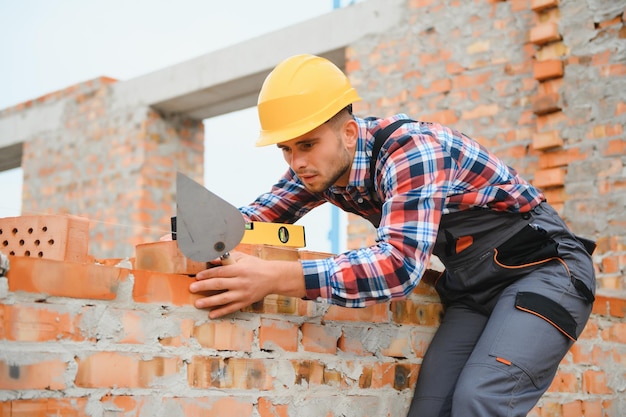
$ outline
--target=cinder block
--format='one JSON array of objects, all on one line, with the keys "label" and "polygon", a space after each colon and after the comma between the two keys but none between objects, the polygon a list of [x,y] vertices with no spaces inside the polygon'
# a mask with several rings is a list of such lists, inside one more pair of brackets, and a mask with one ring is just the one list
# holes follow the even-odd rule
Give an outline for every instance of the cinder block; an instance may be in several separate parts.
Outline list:
[{"label": "cinder block", "polygon": [[32,257],[46,259],[84,263],[93,262],[93,258],[88,253],[89,227],[89,220],[82,217],[57,215],[47,216],[29,216],[9,217],[0,219],[0,251],[8,255]]}]

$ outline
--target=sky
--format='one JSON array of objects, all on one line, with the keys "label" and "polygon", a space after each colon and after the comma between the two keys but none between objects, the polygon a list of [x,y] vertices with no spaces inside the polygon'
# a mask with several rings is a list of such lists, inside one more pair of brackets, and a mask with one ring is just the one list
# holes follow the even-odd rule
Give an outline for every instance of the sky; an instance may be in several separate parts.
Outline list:
[{"label": "sky", "polygon": [[[108,76],[122,81],[134,78],[258,36],[331,12],[336,2],[331,0],[155,0],[0,0],[0,110],[60,89],[101,76]],[[254,147],[259,127],[256,109],[251,108],[205,121],[206,140],[205,187],[237,206],[245,205],[269,188],[287,167],[276,147],[258,148]],[[309,214],[298,223],[305,226],[308,250],[330,251],[331,245],[328,236],[332,210],[328,204]],[[22,169],[0,172],[0,217],[20,216],[21,212]],[[236,160],[218,156],[237,152]],[[345,216],[341,214],[342,229],[345,229]],[[342,251],[345,237],[342,232]]]}]

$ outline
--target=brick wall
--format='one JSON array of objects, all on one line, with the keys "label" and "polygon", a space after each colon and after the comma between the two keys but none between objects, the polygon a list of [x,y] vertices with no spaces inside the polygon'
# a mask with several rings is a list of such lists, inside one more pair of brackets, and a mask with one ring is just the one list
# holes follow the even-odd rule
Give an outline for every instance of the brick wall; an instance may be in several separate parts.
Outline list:
[{"label": "brick wall", "polygon": [[[270,296],[240,312],[219,320],[208,320],[206,312],[192,307],[197,296],[187,291],[191,279],[174,261],[156,271],[137,269],[146,253],[143,247],[171,254],[172,241],[138,245],[135,258],[88,260],[85,243],[67,242],[72,251],[42,251],[41,256],[19,256],[17,248],[31,244],[5,237],[24,229],[37,236],[39,226],[52,224],[58,216],[37,220],[22,218],[1,221],[2,245],[12,252],[8,277],[0,277],[0,417],[39,417],[54,416],[124,417],[255,416],[356,417],[405,416],[423,356],[440,320],[441,306],[434,291],[422,282],[406,300],[380,304],[362,309],[349,309],[286,297]],[[564,359],[554,383],[530,415],[534,417],[619,417],[625,412],[626,300],[599,295],[590,321],[581,337]],[[267,259],[302,259],[328,256],[324,254],[256,245],[240,245],[239,250]],[[45,230],[56,241],[62,241],[63,225]],[[75,228],[84,225],[73,217]]]},{"label": "brick wall", "polygon": [[201,181],[203,176],[204,131],[202,121],[162,115],[147,106],[123,107],[114,102],[110,87],[116,80],[100,77],[2,111],[0,117],[39,107],[61,106],[60,119],[56,128],[41,131],[24,142],[22,162],[23,178],[22,213],[35,215],[69,213],[91,219],[91,243],[98,257],[124,257],[133,251],[134,245],[156,238],[169,230],[169,219],[174,211],[175,177],[177,169]]},{"label": "brick wall", "polygon": [[[403,112],[414,118],[447,124],[471,136],[497,154],[545,193],[549,201],[564,217],[575,233],[596,240],[599,245],[594,257],[600,289],[626,297],[626,142],[624,130],[626,123],[626,30],[624,23],[625,0],[505,0],[457,1],[407,0],[405,22],[382,36],[363,38],[348,48],[347,71],[364,100],[355,105],[356,114],[381,116]],[[372,228],[363,220],[351,215],[349,222],[349,247],[356,248],[373,241]]]},{"label": "brick wall", "polygon": [[[0,279],[0,416],[180,417],[185,416],[402,416],[406,412],[423,354],[437,326],[441,307],[433,291],[421,283],[408,299],[353,311],[275,295],[225,319],[209,321],[205,312],[191,307],[195,296],[187,293],[188,275],[139,269],[132,258],[134,245],[151,239],[144,227],[154,228],[171,215],[174,165],[201,178],[202,139],[200,122],[165,117],[148,108],[121,109],[110,105],[109,79],[94,80],[10,110],[62,101],[67,131],[45,132],[25,145],[23,166],[25,175],[24,211],[80,214],[109,223],[134,223],[135,227],[116,231],[92,221],[89,226],[91,247],[104,247],[105,251],[78,260],[12,255],[10,275]],[[365,100],[356,107],[357,113],[382,115],[403,111],[414,117],[453,125],[495,151],[542,189],[576,232],[600,243],[594,257],[600,285],[592,316],[582,336],[562,362],[556,380],[530,415],[534,417],[614,417],[626,415],[626,296],[626,226],[623,215],[626,198],[624,131],[626,115],[624,0],[484,0],[470,1],[406,0],[405,22],[382,36],[365,37],[347,49],[348,73]],[[360,247],[374,240],[370,226],[352,217],[349,226],[350,247]],[[302,252],[296,256],[319,256]]]}]

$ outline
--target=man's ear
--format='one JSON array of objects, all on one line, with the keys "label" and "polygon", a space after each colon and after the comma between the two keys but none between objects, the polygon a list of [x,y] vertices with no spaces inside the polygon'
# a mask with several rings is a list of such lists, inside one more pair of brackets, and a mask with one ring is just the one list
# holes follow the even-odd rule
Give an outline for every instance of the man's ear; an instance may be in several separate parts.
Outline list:
[{"label": "man's ear", "polygon": [[344,142],[347,148],[351,149],[355,148],[358,138],[358,124],[354,119],[350,118],[344,123],[343,128]]}]

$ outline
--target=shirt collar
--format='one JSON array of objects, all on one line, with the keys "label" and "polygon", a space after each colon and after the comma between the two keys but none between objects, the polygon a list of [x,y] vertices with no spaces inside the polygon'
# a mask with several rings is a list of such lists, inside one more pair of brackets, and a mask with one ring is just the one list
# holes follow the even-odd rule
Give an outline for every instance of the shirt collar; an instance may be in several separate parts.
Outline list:
[{"label": "shirt collar", "polygon": [[330,186],[330,191],[334,193],[340,193],[345,189],[349,190],[353,187],[362,193],[367,191],[366,180],[369,180],[369,168],[372,150],[374,142],[373,133],[393,122],[399,119],[408,119],[409,117],[405,114],[399,114],[384,119],[372,117],[362,118],[355,117],[358,127],[358,137],[355,155],[353,161],[348,185],[345,187]]}]

